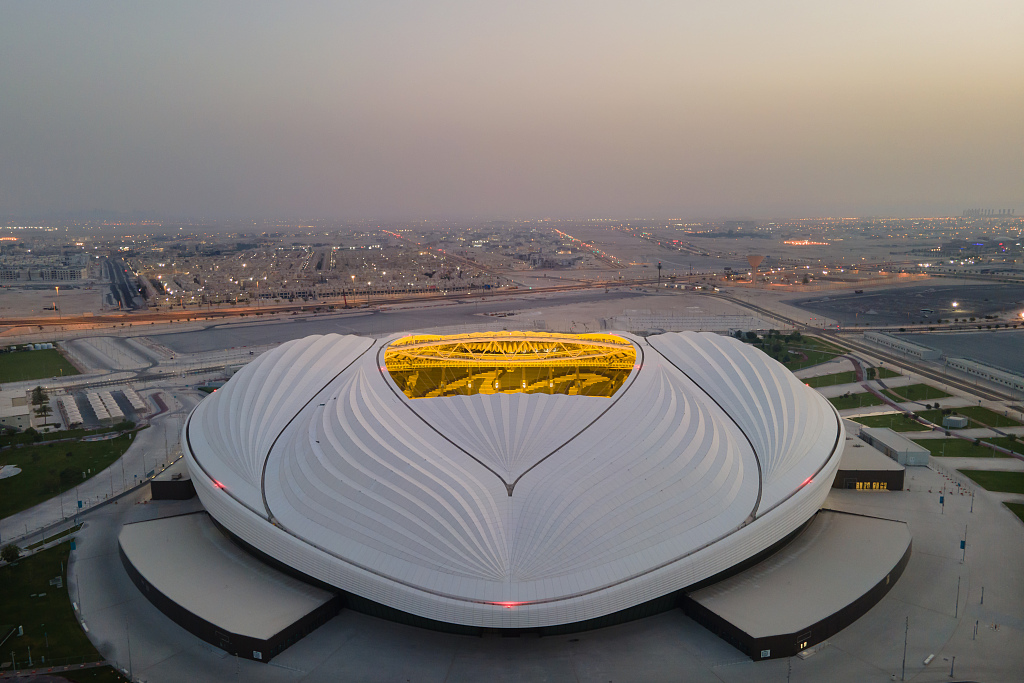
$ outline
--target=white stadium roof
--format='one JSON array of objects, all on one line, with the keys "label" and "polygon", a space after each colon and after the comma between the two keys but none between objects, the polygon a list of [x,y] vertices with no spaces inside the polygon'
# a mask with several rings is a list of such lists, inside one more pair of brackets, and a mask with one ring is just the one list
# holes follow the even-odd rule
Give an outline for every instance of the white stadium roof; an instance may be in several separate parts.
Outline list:
[{"label": "white stadium roof", "polygon": [[310,576],[385,606],[430,619],[478,627],[533,628],[601,617],[671,593],[721,572],[779,541],[812,516],[828,493],[840,456],[843,433],[840,420],[828,402],[763,353],[736,340],[711,334],[673,333],[641,339],[619,333],[618,341],[635,351],[635,366],[608,396],[496,392],[411,399],[388,370],[384,352],[395,340],[329,335],[293,340],[257,358],[196,408],[185,427],[186,453],[198,494],[213,517],[245,542]]}]

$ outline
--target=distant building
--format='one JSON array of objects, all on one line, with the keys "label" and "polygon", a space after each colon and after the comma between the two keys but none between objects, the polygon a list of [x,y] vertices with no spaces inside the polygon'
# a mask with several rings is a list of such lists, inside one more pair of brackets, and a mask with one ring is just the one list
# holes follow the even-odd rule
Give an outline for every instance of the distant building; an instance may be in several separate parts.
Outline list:
[{"label": "distant building", "polygon": [[1018,374],[969,359],[957,358],[949,358],[945,361],[949,367],[1010,388],[1014,390],[1024,392],[1024,377]]},{"label": "distant building", "polygon": [[941,357],[941,352],[936,349],[899,338],[885,333],[869,331],[864,333],[864,338],[868,341],[894,350],[909,356],[915,357],[924,360],[934,360]]},{"label": "distant building", "polygon": [[0,268],[0,281],[7,282],[47,282],[80,281],[88,278],[88,268],[75,266],[54,266],[38,268],[16,268],[12,267]]}]

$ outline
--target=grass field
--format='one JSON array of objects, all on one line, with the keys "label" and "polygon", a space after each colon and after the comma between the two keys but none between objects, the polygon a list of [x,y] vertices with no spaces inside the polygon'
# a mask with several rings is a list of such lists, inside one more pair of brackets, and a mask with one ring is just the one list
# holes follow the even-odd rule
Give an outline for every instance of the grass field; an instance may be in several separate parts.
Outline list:
[{"label": "grass field", "polygon": [[793,371],[825,362],[845,353],[846,349],[809,337],[805,336],[798,340],[787,345],[787,349],[793,360],[783,363],[787,368]]},{"label": "grass field", "polygon": [[47,445],[36,445],[10,449],[0,452],[0,460],[6,465],[16,465],[23,471],[18,475],[0,480],[0,519],[35,505],[75,486],[84,480],[81,473],[91,470],[86,479],[97,474],[119,458],[130,445],[133,434],[127,434],[110,440],[89,442],[62,443]]},{"label": "grass field", "polygon": [[[51,432],[39,433],[40,440],[44,441],[73,438],[78,439],[84,436],[101,434],[113,431],[118,431],[113,427],[90,430],[84,429],[62,430]],[[34,435],[23,432],[11,434],[0,434],[0,448],[18,444],[30,444],[34,443]],[[0,451],[0,461],[3,458],[2,451]]]},{"label": "grass field", "polygon": [[844,396],[835,397],[827,399],[838,410],[867,406],[882,405],[883,401],[873,394],[869,392],[863,392]]},{"label": "grass field", "polygon": [[990,409],[978,406],[969,406],[954,409],[956,413],[967,416],[972,420],[996,428],[1018,426],[1022,423],[1014,419],[995,412]]},{"label": "grass field", "polygon": [[897,387],[892,389],[884,390],[882,393],[889,398],[897,402],[914,401],[924,401],[949,397],[951,395],[931,385],[923,384],[915,384],[902,387]]},{"label": "grass field", "polygon": [[20,351],[12,353],[0,353],[0,384],[21,381],[79,374],[77,370],[63,357],[57,349],[45,349],[34,351]]},{"label": "grass field", "polygon": [[1016,515],[1024,522],[1024,504],[1018,503],[1004,502],[1004,506],[1005,505]]},{"label": "grass field", "polygon": [[[16,636],[6,642],[7,658],[13,649],[19,666],[28,666],[28,647],[32,650],[33,661],[38,668],[42,656],[54,664],[70,661],[98,661],[102,659],[79,625],[68,595],[66,572],[70,550],[70,541],[22,559],[13,564],[0,568],[0,585],[4,586],[0,597],[4,622],[24,626],[24,636]],[[63,576],[63,587],[50,586],[50,579]]]},{"label": "grass field", "polygon": [[856,373],[853,371],[847,371],[838,373],[823,375],[802,380],[806,384],[812,388],[816,388],[852,383],[856,381]]},{"label": "grass field", "polygon": [[975,446],[973,442],[955,438],[948,438],[944,439],[923,439],[914,441],[929,450],[932,456],[939,457],[1010,457],[980,445]]},{"label": "grass field", "polygon": [[884,379],[901,376],[901,373],[890,369],[882,367],[883,368],[866,368],[865,371],[866,379],[870,380],[877,379]]},{"label": "grass field", "polygon": [[891,414],[872,416],[864,416],[853,418],[852,420],[868,427],[886,427],[898,432],[925,431],[930,431],[928,427],[923,426],[912,420],[903,416],[903,414],[892,413]]},{"label": "grass field", "polygon": [[1024,472],[1011,472],[964,469],[958,470],[987,490],[996,492],[1017,493],[1024,493]]}]

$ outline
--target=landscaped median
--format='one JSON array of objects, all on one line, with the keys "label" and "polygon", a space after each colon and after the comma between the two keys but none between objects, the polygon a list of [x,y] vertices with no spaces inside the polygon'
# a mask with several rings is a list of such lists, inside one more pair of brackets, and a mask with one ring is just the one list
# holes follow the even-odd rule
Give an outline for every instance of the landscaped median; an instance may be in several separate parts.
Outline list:
[{"label": "landscaped median", "polygon": [[861,392],[859,393],[848,393],[841,396],[829,398],[829,402],[838,410],[862,407],[867,407],[879,405],[883,405],[885,403],[874,394],[870,392]]}]

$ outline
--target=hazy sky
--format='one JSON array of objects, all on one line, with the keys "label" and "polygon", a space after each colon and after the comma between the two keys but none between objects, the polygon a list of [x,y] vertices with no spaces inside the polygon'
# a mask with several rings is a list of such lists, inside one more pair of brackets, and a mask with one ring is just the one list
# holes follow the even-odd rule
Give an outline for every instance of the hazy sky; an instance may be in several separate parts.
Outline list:
[{"label": "hazy sky", "polygon": [[1024,1],[944,0],[573,2],[210,2],[0,2],[0,215],[102,210],[156,212],[163,215],[362,218],[477,217],[940,215],[980,207],[1024,209]]}]

